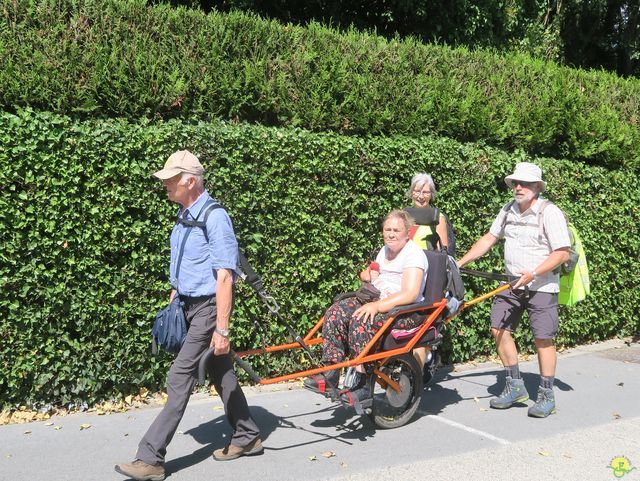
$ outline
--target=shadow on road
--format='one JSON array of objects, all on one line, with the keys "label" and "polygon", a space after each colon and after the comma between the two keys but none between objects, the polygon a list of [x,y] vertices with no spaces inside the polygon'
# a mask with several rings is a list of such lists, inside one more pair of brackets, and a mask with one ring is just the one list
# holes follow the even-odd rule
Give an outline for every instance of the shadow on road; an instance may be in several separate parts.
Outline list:
[{"label": "shadow on road", "polygon": [[[289,416],[277,416],[261,406],[250,406],[252,416],[260,427],[263,441],[267,440],[275,430],[294,430],[305,434],[306,441],[278,446],[273,443],[264,450],[279,451],[332,440],[350,445],[358,441],[365,441],[376,436],[376,426],[367,416],[357,416],[353,409],[338,404],[329,404],[325,407]],[[487,387],[487,397],[499,396],[505,381],[505,374],[501,368],[491,371],[454,373],[452,366],[444,366],[439,369],[432,382],[424,391],[418,412],[410,422],[414,422],[424,414],[437,415],[448,406],[470,399],[461,396],[457,388],[448,387],[447,381],[466,381]],[[214,450],[225,446],[230,438],[232,433],[224,415],[184,432],[203,446],[191,454],[169,461],[166,465],[167,473],[175,472],[197,464],[209,458]],[[537,392],[540,377],[536,374],[524,372],[523,377],[527,389],[532,395]],[[562,391],[572,391],[573,387],[559,379],[555,379],[555,386]],[[284,439],[301,439],[297,436],[288,436]],[[325,432],[329,428],[330,433]]]},{"label": "shadow on road", "polygon": [[[501,369],[497,369],[490,371],[455,373],[452,375],[454,369],[450,366],[442,367],[442,373],[439,371],[440,378],[436,378],[435,382],[442,381],[463,380],[487,386],[487,397],[491,397],[500,395],[505,383],[505,372]],[[537,373],[521,372],[527,391],[532,395],[536,394],[539,384],[540,377]],[[556,377],[554,383],[554,387],[562,391],[574,391],[573,387]],[[495,382],[488,386],[486,380],[479,382],[475,380],[481,378],[485,378],[488,376],[495,377]]]},{"label": "shadow on road", "polygon": [[[277,416],[261,406],[250,406],[252,416],[260,428],[262,441],[266,441],[276,429],[292,429],[312,435],[312,440],[280,446],[269,445],[264,450],[279,451],[322,442],[329,440],[335,440],[351,445],[353,440],[365,440],[375,435],[374,425],[365,418],[357,416],[353,410],[341,406],[331,405],[323,409],[290,416]],[[165,466],[168,473],[179,471],[204,461],[209,458],[214,450],[226,446],[232,434],[224,414],[215,419],[201,424],[183,433],[192,436],[194,440],[203,446],[190,454],[168,461]],[[309,423],[306,417],[323,414],[329,412],[333,415],[330,419],[316,419]],[[334,435],[319,430],[326,427],[331,427],[338,433]],[[296,418],[304,418],[300,422],[296,422]],[[296,439],[293,435],[288,439]]]}]

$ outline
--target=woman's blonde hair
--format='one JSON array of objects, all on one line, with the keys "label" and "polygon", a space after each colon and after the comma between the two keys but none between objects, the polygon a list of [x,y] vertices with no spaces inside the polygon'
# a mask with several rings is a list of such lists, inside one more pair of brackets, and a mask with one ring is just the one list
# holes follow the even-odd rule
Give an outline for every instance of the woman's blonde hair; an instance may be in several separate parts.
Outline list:
[{"label": "woman's blonde hair", "polygon": [[394,209],[385,216],[382,223],[383,227],[386,221],[392,218],[397,218],[401,219],[404,225],[408,232],[415,223],[415,221],[409,213],[404,210],[398,209]]}]

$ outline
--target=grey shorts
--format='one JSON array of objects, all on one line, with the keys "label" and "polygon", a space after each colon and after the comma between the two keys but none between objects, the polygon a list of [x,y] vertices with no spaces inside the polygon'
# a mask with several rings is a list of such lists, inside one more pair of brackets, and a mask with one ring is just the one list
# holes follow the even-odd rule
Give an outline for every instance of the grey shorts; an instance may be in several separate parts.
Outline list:
[{"label": "grey shorts", "polygon": [[525,308],[527,311],[534,338],[539,339],[552,339],[556,336],[559,324],[558,311],[558,293],[553,293],[529,291],[527,296],[524,290],[513,291],[509,289],[495,296],[491,312],[491,327],[498,329],[503,329],[513,332],[517,329]]}]

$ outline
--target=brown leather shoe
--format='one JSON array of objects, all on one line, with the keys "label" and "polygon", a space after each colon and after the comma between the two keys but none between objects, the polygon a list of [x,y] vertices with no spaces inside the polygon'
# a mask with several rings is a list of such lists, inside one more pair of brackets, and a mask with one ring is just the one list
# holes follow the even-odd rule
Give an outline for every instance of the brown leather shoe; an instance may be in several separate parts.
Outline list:
[{"label": "brown leather shoe", "polygon": [[263,453],[263,448],[260,437],[258,437],[244,447],[241,447],[231,444],[223,448],[215,450],[212,455],[215,460],[222,461],[234,460],[242,456],[258,455]]},{"label": "brown leather shoe", "polygon": [[165,478],[165,470],[163,465],[151,465],[137,459],[130,463],[124,463],[115,466],[115,471],[131,478],[137,481],[163,481]]}]

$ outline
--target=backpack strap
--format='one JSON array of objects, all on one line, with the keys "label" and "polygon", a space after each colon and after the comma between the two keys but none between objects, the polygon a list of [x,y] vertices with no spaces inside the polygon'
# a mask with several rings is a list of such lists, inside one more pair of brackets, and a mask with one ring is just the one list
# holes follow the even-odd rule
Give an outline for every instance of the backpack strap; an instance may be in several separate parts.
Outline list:
[{"label": "backpack strap", "polygon": [[515,202],[515,200],[512,200],[506,204],[502,209],[505,213],[505,214],[502,221],[501,229],[504,231],[505,228],[507,223],[507,217],[509,212],[511,208]]},{"label": "backpack strap", "polygon": [[[203,206],[198,214],[194,220],[190,220],[178,217],[176,222],[189,227],[198,227],[202,229],[207,243],[209,242],[208,234],[206,227],[206,223],[210,214],[214,210],[219,209],[223,209],[222,205],[210,198]],[[198,221],[198,219],[204,210],[204,217],[202,221]]]},{"label": "backpack strap", "polygon": [[546,199],[541,199],[537,202],[541,203],[538,213],[537,217],[539,230],[539,237],[540,241],[543,237],[546,237],[546,232],[544,228],[544,211],[548,205],[553,204]]},{"label": "backpack strap", "polygon": [[203,233],[205,237],[206,242],[209,243],[209,239],[207,231],[206,225],[208,218],[212,211],[219,209],[224,209],[222,205],[210,199],[205,205],[206,209],[204,213],[204,218],[200,226],[203,229]]},{"label": "backpack strap", "polygon": [[[537,201],[541,204],[537,215],[537,219],[539,231],[539,239],[541,239],[547,235],[544,229],[544,211],[546,207],[552,203],[546,199],[541,199]],[[515,202],[515,200],[512,200],[504,206],[502,210],[504,210],[505,214],[502,223],[502,229],[506,228],[507,221],[507,217],[510,210]]]}]

